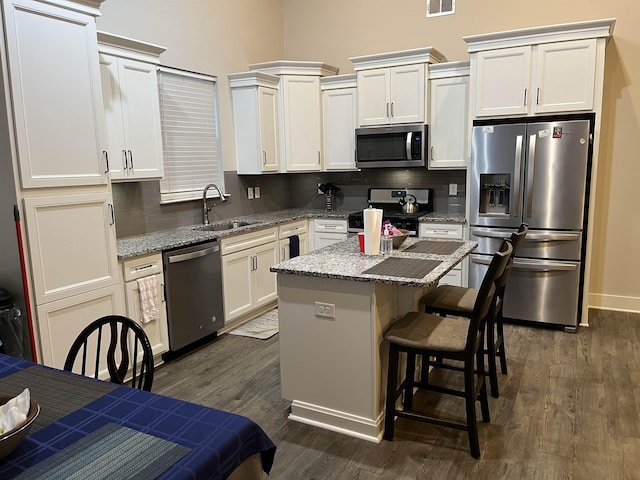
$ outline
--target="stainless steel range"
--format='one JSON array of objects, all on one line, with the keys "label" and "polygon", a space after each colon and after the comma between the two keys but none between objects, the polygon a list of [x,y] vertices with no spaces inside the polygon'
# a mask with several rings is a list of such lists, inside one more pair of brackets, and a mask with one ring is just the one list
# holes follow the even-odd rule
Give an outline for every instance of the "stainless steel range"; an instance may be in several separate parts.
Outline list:
[{"label": "stainless steel range", "polygon": [[[369,188],[368,193],[367,206],[378,208],[383,209],[383,222],[389,220],[395,227],[409,230],[412,236],[418,236],[419,217],[433,211],[433,190],[424,188],[417,189],[399,188]],[[364,231],[363,211],[361,210],[348,215],[348,232],[352,233]]]}]

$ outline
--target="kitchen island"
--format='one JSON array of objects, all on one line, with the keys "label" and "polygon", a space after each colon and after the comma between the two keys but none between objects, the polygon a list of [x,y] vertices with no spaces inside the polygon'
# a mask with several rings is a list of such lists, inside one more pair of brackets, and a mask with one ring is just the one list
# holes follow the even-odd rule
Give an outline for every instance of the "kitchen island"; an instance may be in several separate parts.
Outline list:
[{"label": "kitchen island", "polygon": [[[406,313],[417,309],[419,299],[428,290],[435,287],[443,276],[461,261],[478,245],[474,242],[464,241],[431,240],[409,237],[398,250],[387,256],[367,256],[359,253],[357,238],[352,238],[286,261],[270,268],[277,273],[280,332],[281,377],[283,399],[292,400],[290,419],[375,442],[382,441],[388,348],[383,335],[392,323]],[[430,250],[442,253],[417,253]]]}]

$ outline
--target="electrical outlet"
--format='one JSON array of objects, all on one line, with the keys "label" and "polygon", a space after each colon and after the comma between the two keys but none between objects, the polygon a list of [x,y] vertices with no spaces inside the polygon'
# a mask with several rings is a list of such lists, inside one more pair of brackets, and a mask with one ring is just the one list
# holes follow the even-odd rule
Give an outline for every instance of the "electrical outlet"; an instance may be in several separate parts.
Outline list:
[{"label": "electrical outlet", "polygon": [[331,304],[319,302],[315,302],[315,316],[328,318],[335,319],[335,304]]},{"label": "electrical outlet", "polygon": [[452,183],[450,184],[449,185],[449,195],[452,196],[456,196],[458,192],[458,188],[457,184],[453,183]]},{"label": "electrical outlet", "polygon": [[248,187],[247,193],[248,197],[249,200],[254,199],[254,191],[253,187]]},{"label": "electrical outlet", "polygon": [[318,183],[317,186],[317,192],[319,195],[323,195],[324,193],[320,188],[321,183]]},{"label": "electrical outlet", "polygon": [[254,197],[255,199],[259,199],[261,195],[261,190],[259,186],[255,186],[257,187],[254,187]]}]

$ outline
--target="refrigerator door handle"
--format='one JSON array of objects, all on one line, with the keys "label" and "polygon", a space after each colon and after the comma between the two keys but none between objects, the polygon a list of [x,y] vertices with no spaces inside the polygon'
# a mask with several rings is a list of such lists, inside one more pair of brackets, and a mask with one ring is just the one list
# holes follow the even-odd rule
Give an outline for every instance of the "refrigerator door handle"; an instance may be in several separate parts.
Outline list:
[{"label": "refrigerator door handle", "polygon": [[[470,233],[476,237],[480,237],[498,239],[506,239],[510,238],[514,230],[504,230],[502,231],[494,229],[472,229]],[[525,237],[525,241],[529,235],[528,233]]]},{"label": "refrigerator door handle", "polygon": [[[579,263],[568,263],[538,260],[533,261],[515,258],[512,269],[522,271],[541,272],[564,271],[574,271],[578,269]],[[470,261],[475,264],[484,265],[490,265],[493,256],[487,255],[482,255],[472,254],[470,257]]]},{"label": "refrigerator door handle", "polygon": [[515,258],[513,264],[513,270],[523,271],[538,272],[570,271],[576,271],[579,267],[579,263],[570,263],[539,260],[534,261],[530,260],[519,259]]},{"label": "refrigerator door handle", "polygon": [[[525,237],[524,242],[546,242],[569,241],[578,241],[580,238],[580,232],[548,232],[538,233],[529,231]],[[514,230],[498,230],[493,228],[489,229],[477,228],[470,229],[470,234],[476,237],[496,239],[509,239]]]},{"label": "refrigerator door handle", "polygon": [[516,139],[514,175],[517,176],[514,183],[514,197],[513,201],[515,206],[513,214],[513,218],[519,218],[521,214],[520,209],[520,188],[522,181],[521,163],[522,161],[522,151],[523,135],[517,135]]},{"label": "refrigerator door handle", "polygon": [[529,241],[542,242],[565,241],[577,241],[580,237],[579,233],[550,233],[527,233],[524,240],[525,242]]},{"label": "refrigerator door handle", "polygon": [[526,197],[526,203],[525,218],[531,218],[533,214],[532,210],[533,208],[533,184],[535,169],[536,136],[535,134],[529,136],[528,168],[527,174]]}]

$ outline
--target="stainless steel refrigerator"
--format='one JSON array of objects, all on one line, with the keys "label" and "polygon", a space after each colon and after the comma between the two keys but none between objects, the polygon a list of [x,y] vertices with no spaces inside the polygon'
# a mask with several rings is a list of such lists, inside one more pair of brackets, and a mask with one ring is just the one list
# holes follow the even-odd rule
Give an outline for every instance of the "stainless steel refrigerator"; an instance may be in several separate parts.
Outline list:
[{"label": "stainless steel refrigerator", "polygon": [[470,257],[469,283],[473,288],[480,285],[491,256],[498,248],[503,238],[507,237],[523,223],[529,224],[529,232],[515,260],[505,294],[504,317],[563,326],[569,331],[575,330],[581,313],[584,237],[586,233],[586,208],[591,150],[591,122],[587,119],[576,120],[510,124],[480,125],[473,128],[472,158],[470,173],[470,239],[478,242],[478,247]]}]

